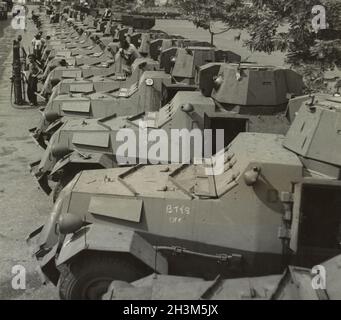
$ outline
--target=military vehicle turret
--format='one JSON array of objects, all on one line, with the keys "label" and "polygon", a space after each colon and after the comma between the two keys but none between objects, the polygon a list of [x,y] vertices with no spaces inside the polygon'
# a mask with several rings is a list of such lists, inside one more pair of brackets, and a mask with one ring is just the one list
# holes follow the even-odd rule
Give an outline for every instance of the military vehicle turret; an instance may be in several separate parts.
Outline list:
[{"label": "military vehicle turret", "polygon": [[60,296],[64,299],[85,299],[101,297],[110,282],[102,279],[121,280],[131,282],[151,273],[192,276],[213,279],[219,274],[224,278],[259,276],[281,273],[288,264],[311,267],[341,253],[341,204],[340,200],[341,184],[340,96],[303,104],[296,116],[286,136],[274,134],[254,133],[240,133],[224,151],[212,159],[196,165],[172,164],[84,171],[75,177],[61,193],[46,224],[31,235],[30,239],[37,239],[35,253],[43,274],[55,284],[59,283]]}]

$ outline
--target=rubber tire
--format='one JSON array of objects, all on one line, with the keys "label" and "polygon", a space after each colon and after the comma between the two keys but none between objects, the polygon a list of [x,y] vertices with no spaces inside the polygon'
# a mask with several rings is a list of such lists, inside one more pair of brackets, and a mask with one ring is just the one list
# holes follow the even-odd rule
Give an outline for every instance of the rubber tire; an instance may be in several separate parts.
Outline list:
[{"label": "rubber tire", "polygon": [[[137,280],[146,275],[146,272],[137,268],[133,262],[128,261],[122,257],[95,252],[78,259],[70,264],[65,264],[60,267],[61,272],[58,284],[59,294],[60,299],[65,300],[99,300],[106,291],[113,280],[120,280],[130,282]],[[83,292],[84,288],[90,281],[97,277],[104,277],[109,279],[106,289],[97,296],[97,298],[91,299]]]}]

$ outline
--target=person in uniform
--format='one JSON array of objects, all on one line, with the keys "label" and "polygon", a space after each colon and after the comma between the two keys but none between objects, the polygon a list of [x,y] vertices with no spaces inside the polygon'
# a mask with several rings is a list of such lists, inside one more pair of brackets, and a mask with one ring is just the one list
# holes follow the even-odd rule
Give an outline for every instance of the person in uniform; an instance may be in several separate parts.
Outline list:
[{"label": "person in uniform", "polygon": [[120,48],[119,52],[121,56],[126,62],[128,66],[131,66],[134,62],[136,59],[140,57],[140,55],[137,49],[133,44],[129,43],[127,39],[126,38],[120,41]]},{"label": "person in uniform", "polygon": [[107,8],[106,8],[102,17],[102,21],[109,21],[111,18],[112,14],[111,9]]},{"label": "person in uniform", "polygon": [[110,55],[108,55],[108,60],[106,60],[106,63],[109,67],[110,66],[114,64],[116,60],[116,56],[120,48],[120,45],[118,41],[113,40],[107,45],[106,50]]},{"label": "person in uniform", "polygon": [[36,62],[35,57],[32,53],[28,56],[29,60],[28,70],[27,81],[27,94],[30,104],[36,106],[37,104],[37,96],[36,96],[38,81],[38,75],[39,75],[41,71],[38,66]]},{"label": "person in uniform", "polygon": [[131,71],[131,67],[135,60],[140,57],[140,55],[136,47],[132,44],[125,38],[121,40],[120,41],[120,47],[116,55],[115,60],[116,61],[120,61],[120,60],[124,63],[119,63],[121,70],[120,72],[126,73],[126,77],[127,76],[131,75],[132,69]]},{"label": "person in uniform", "polygon": [[20,35],[18,35],[17,40],[18,46],[19,44],[20,52],[20,59],[22,67],[22,70],[25,70],[26,66],[26,62],[27,54],[23,46],[22,45],[22,36]]},{"label": "person in uniform", "polygon": [[107,48],[107,50],[111,55],[114,60],[115,58],[115,57],[120,48],[120,45],[118,41],[114,39],[114,40],[109,43],[108,44],[106,50]]},{"label": "person in uniform", "polygon": [[43,44],[42,39],[41,41],[41,36],[38,32],[38,34],[36,34],[32,41],[33,53],[35,59],[40,60],[42,52]]},{"label": "person in uniform", "polygon": [[60,61],[55,60],[48,65],[42,77],[42,80],[44,84],[39,94],[42,97],[48,102],[49,98],[53,92],[53,87],[52,83],[54,79],[52,78],[53,76],[53,72],[50,72],[57,67],[67,67],[68,65],[67,61],[65,59],[61,59]]},{"label": "person in uniform", "polygon": [[38,31],[40,32],[38,33],[40,37],[41,43],[42,41],[42,49],[44,49],[46,45],[46,40],[43,36],[43,32],[42,31]]}]

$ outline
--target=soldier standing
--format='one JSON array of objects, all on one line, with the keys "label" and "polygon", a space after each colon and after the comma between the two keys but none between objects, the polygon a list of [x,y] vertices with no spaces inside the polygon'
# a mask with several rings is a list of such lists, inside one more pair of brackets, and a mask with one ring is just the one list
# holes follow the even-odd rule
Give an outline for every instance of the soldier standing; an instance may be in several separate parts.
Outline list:
[{"label": "soldier standing", "polygon": [[32,39],[33,54],[36,59],[40,60],[43,47],[43,43],[41,39],[41,34],[39,33],[36,35],[35,36],[33,40]]},{"label": "soldier standing", "polygon": [[102,17],[102,20],[105,21],[109,21],[111,18],[112,14],[111,9],[107,8],[106,8],[104,13]]},{"label": "soldier standing", "polygon": [[38,66],[36,62],[35,57],[32,53],[28,56],[29,60],[28,71],[27,82],[28,86],[27,87],[27,94],[30,104],[30,105],[37,106],[37,97],[36,95],[38,83],[38,75],[39,75],[41,71]]},{"label": "soldier standing", "polygon": [[19,46],[20,54],[20,58],[22,69],[23,70],[27,69],[26,68],[26,62],[27,54],[23,46],[22,45],[22,36],[20,35],[18,35],[17,40],[17,42]]}]

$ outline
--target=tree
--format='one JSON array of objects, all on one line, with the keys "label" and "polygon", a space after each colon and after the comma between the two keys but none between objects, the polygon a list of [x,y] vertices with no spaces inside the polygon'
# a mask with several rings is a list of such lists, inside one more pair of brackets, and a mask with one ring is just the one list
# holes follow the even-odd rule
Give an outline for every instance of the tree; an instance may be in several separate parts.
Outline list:
[{"label": "tree", "polygon": [[[239,21],[233,17],[235,12],[244,6],[242,0],[175,0],[175,4],[179,7],[182,12],[187,18],[193,22],[196,27],[205,29],[210,32],[211,38],[211,44],[214,45],[214,36],[220,34],[224,33],[232,29],[237,29],[242,26],[242,21]],[[218,21],[224,21],[226,27],[221,30],[215,31],[214,28],[214,23]]]}]

